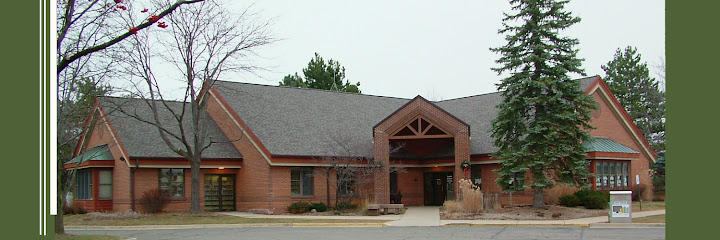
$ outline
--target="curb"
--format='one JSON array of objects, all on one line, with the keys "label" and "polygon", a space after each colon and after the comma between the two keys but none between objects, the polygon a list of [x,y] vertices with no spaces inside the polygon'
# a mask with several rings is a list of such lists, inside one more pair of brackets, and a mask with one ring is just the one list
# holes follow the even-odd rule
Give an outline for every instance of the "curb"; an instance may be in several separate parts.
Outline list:
[{"label": "curb", "polygon": [[443,224],[440,226],[569,226],[584,227],[588,227],[591,225],[587,223],[559,223],[555,224],[551,223],[536,223],[538,224],[532,223],[478,223],[446,223],[448,224]]},{"label": "curb", "polygon": [[665,228],[665,223],[593,223],[588,227],[593,228]]},{"label": "curb", "polygon": [[205,224],[183,225],[148,225],[126,226],[65,226],[65,230],[159,230],[182,229],[191,229],[214,228],[227,228],[234,227],[238,228],[255,227],[292,227],[292,223],[257,223],[255,224]]},{"label": "curb", "polygon": [[294,223],[293,222],[292,227],[384,227],[389,226],[389,224],[383,223]]}]

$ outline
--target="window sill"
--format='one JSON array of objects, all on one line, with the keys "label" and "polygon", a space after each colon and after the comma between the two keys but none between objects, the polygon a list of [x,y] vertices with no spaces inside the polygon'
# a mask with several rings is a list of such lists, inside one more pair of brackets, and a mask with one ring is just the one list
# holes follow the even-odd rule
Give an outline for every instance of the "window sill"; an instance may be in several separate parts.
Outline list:
[{"label": "window sill", "polygon": [[290,197],[293,199],[313,199],[314,197],[314,195],[301,196],[299,195],[295,195]]}]

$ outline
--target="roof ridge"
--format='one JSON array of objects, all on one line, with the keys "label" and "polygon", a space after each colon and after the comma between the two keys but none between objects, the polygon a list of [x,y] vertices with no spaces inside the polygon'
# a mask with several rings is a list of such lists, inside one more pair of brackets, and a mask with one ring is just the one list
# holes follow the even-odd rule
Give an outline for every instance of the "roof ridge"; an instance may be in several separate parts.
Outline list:
[{"label": "roof ridge", "polygon": [[[438,101],[433,101],[437,103],[448,101],[455,100],[456,100],[474,97],[499,93],[502,93],[502,91],[497,91],[493,92],[485,93],[473,95],[462,97],[455,98]],[[587,79],[599,77],[599,75],[596,75],[592,76],[588,76],[580,78],[573,79],[573,80],[577,80],[579,81]]]},{"label": "roof ridge", "polygon": [[[141,98],[133,97],[128,97],[110,96],[98,96],[98,98],[112,98],[119,99],[138,100],[152,100],[150,99]],[[152,101],[161,101],[179,103],[190,103],[187,101],[174,100],[166,99],[156,99]]]},{"label": "roof ridge", "polygon": [[294,89],[310,91],[325,92],[329,93],[344,94],[348,94],[360,96],[376,97],[383,98],[388,98],[404,100],[411,100],[414,98],[406,98],[387,96],[375,95],[360,93],[342,92],[338,91],[324,90],[326,89],[304,88],[298,87],[282,86],[270,85],[254,83],[241,82],[222,80],[215,80],[219,82],[224,82],[234,84],[239,84],[252,85],[266,87],[273,87],[287,89]]}]

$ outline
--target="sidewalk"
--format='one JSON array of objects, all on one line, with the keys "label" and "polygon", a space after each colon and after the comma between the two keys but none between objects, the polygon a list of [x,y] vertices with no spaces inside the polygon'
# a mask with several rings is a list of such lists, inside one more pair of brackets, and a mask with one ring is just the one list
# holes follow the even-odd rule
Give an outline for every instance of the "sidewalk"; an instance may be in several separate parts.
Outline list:
[{"label": "sidewalk", "polygon": [[439,211],[440,207],[426,206],[420,207],[409,207],[399,220],[393,221],[386,223],[387,225],[392,226],[440,226],[440,218]]}]

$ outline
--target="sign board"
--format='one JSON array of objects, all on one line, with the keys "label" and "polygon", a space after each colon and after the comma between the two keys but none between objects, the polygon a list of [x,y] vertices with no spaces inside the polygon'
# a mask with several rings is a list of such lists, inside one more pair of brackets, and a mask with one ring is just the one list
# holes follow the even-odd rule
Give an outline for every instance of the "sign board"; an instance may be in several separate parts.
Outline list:
[{"label": "sign board", "polygon": [[624,201],[614,201],[611,208],[612,209],[611,216],[612,217],[630,217],[630,206],[628,202]]},{"label": "sign board", "polygon": [[640,185],[638,184],[640,184],[640,180],[639,175],[636,175],[636,184]]}]

